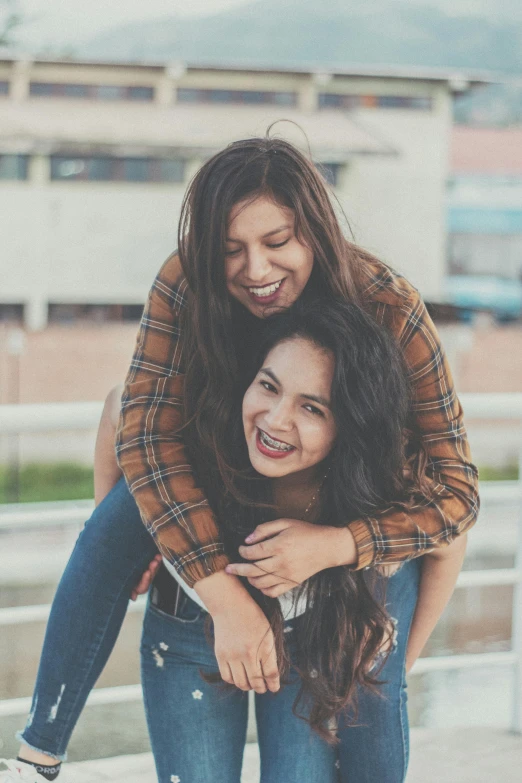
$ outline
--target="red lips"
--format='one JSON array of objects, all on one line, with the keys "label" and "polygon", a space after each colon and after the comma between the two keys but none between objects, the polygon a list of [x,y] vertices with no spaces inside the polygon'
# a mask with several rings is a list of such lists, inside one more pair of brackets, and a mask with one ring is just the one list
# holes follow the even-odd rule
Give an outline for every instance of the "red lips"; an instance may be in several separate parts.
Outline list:
[{"label": "red lips", "polygon": [[278,287],[274,293],[267,296],[257,296],[247,287],[246,289],[250,298],[257,304],[270,304],[274,302],[278,297],[284,285],[285,279],[283,279]]},{"label": "red lips", "polygon": [[256,445],[258,449],[263,455],[273,459],[281,459],[290,455],[294,453],[296,447],[292,447],[290,450],[282,451],[277,451],[273,449],[268,449],[263,443],[261,439],[261,432],[258,427],[256,435]]}]

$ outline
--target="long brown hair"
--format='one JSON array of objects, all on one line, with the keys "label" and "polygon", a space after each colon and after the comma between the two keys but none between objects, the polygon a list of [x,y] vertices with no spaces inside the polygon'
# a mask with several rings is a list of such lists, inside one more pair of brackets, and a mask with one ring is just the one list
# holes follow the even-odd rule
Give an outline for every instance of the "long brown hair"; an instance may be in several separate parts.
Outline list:
[{"label": "long brown hair", "polygon": [[[360,416],[356,451],[339,450],[322,492],[321,521],[344,526],[349,520],[371,515],[394,497],[401,501],[400,475],[404,457],[401,427],[407,425],[403,415],[408,393],[401,391],[401,372],[388,372],[400,366],[398,348],[358,306],[365,304],[361,295],[373,257],[345,239],[333,208],[324,179],[311,161],[285,140],[266,137],[235,142],[206,162],[191,182],[183,203],[178,242],[180,259],[189,284],[189,302],[183,316],[186,421],[184,439],[198,477],[220,519],[229,555],[237,557],[237,542],[267,517],[268,487],[258,480],[250,482],[240,442],[238,409],[245,386],[245,367],[256,352],[272,319],[255,319],[227,293],[224,264],[229,213],[237,203],[263,195],[294,211],[297,238],[313,250],[315,267],[295,310],[320,298],[328,316],[323,325],[324,341],[335,342],[334,353],[352,350],[350,361],[368,399],[380,400],[365,409],[364,393],[351,411]],[[354,705],[357,685],[376,688],[378,671],[371,667],[389,632],[388,618],[381,602],[374,598],[361,572],[343,568],[325,570],[307,581],[312,608],[301,623],[299,671],[304,684],[296,708],[303,707],[302,715],[329,743],[336,740],[327,728],[328,720],[348,705]],[[280,670],[289,670],[279,603],[252,589],[251,593],[266,613],[273,627]],[[394,407],[382,393],[391,377],[397,380]],[[339,373],[336,387],[340,407],[350,393]],[[341,311],[344,304],[352,309],[332,322],[334,308]],[[388,428],[373,427],[379,416],[388,422]],[[351,321],[353,334],[347,341],[347,330]]]},{"label": "long brown hair", "polygon": [[[410,397],[406,370],[394,338],[358,306],[343,300],[320,299],[310,302],[300,301],[286,311],[267,320],[257,353],[242,375],[227,430],[227,440],[222,445],[235,469],[233,480],[237,491],[224,493],[216,464],[205,460],[205,452],[190,438],[196,463],[204,468],[207,492],[220,520],[227,554],[237,562],[239,546],[259,523],[278,516],[277,509],[270,509],[271,483],[254,472],[248,458],[241,417],[241,397],[271,350],[279,343],[299,337],[333,354],[335,365],[331,393],[331,408],[337,431],[335,445],[321,469],[327,472],[319,494],[318,524],[340,527],[355,519],[371,518],[392,501],[407,505],[412,486],[403,477],[405,434],[410,408]],[[322,570],[298,588],[296,600],[305,595],[308,609],[293,628],[298,652],[294,664],[301,678],[301,688],[293,709],[329,742],[335,741],[328,722],[348,706],[357,720],[357,687],[377,688],[378,674],[387,657],[377,655],[390,641],[390,621],[384,609],[384,579],[345,567]],[[244,583],[271,621],[282,675],[290,670],[280,604]],[[238,500],[247,496],[251,502]]]},{"label": "long brown hair", "polygon": [[284,140],[267,136],[234,142],[206,162],[191,181],[183,201],[178,233],[178,253],[189,286],[188,305],[184,312],[183,333],[186,359],[187,415],[194,422],[198,437],[210,453],[216,453],[225,487],[232,487],[230,467],[219,452],[219,445],[225,441],[225,422],[229,421],[230,406],[243,358],[249,351],[259,324],[227,292],[224,264],[228,218],[232,209],[239,202],[265,196],[294,211],[296,237],[313,251],[314,266],[303,296],[320,295],[358,303],[372,256],[345,239],[330,199],[326,182],[314,164],[292,144]]}]

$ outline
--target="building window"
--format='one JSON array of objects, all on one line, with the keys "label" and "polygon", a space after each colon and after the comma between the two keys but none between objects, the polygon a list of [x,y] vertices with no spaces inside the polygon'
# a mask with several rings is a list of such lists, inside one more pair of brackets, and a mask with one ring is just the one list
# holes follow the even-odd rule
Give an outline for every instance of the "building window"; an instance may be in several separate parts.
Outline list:
[{"label": "building window", "polygon": [[28,156],[22,155],[8,155],[0,155],[0,180],[27,180],[28,160]]},{"label": "building window", "polygon": [[0,80],[0,95],[8,95],[9,93],[9,82],[7,81]]},{"label": "building window", "polygon": [[24,305],[16,303],[0,303],[0,323],[7,323],[19,325],[22,325],[24,320]]},{"label": "building window", "polygon": [[339,176],[342,169],[342,164],[336,163],[320,163],[316,165],[320,171],[330,185],[335,186],[339,185]]},{"label": "building window", "polygon": [[63,97],[70,98],[89,98],[89,85],[75,84],[65,84],[61,85]]},{"label": "building window", "polygon": [[99,157],[89,156],[75,157],[51,156],[51,179],[65,181],[112,181],[135,182],[184,182],[185,161],[177,159],[132,158]]},{"label": "building window", "polygon": [[427,96],[407,96],[336,94],[330,93],[319,93],[319,108],[333,108],[348,109],[367,108],[390,109],[400,109],[431,110],[432,106],[432,99]]},{"label": "building window", "polygon": [[294,107],[297,103],[297,93],[293,92],[260,91],[250,90],[203,89],[182,88],[177,88],[177,101],[180,103],[210,103],[233,104],[263,105],[267,104]]},{"label": "building window", "polygon": [[75,98],[114,101],[152,101],[154,97],[154,88],[148,86],[90,85],[80,84],[58,83],[30,82],[30,95],[44,97]]},{"label": "building window", "polygon": [[152,101],[154,97],[154,90],[152,87],[144,86],[130,86],[125,88],[126,90],[126,100],[147,101]]},{"label": "building window", "polygon": [[323,93],[319,93],[318,100],[318,105],[320,109],[325,108],[335,108],[350,109],[360,107],[360,96],[346,95]]},{"label": "building window", "polygon": [[143,304],[89,304],[67,303],[50,303],[48,310],[49,323],[70,324],[77,322],[87,322],[97,324],[102,324],[110,322],[119,322],[140,321],[143,311]]}]

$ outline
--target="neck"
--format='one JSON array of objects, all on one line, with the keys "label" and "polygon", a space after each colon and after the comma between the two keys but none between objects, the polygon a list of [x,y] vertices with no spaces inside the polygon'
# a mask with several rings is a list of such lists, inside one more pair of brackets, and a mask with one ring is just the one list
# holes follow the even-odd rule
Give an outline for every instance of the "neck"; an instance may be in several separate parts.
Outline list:
[{"label": "neck", "polygon": [[[302,520],[306,510],[313,498],[319,492],[324,476],[324,465],[321,464],[297,473],[290,474],[273,480],[274,499],[279,513],[283,516]],[[316,509],[316,502],[314,502],[314,508],[310,508],[309,518]]]}]

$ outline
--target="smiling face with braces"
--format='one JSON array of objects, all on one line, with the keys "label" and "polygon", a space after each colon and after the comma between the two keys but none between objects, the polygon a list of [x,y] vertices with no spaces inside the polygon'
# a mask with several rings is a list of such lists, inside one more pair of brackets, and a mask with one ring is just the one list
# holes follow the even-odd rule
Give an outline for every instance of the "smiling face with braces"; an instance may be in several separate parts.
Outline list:
[{"label": "smiling face with braces", "polygon": [[332,449],[337,433],[337,429],[330,406],[330,397],[334,366],[333,354],[302,337],[295,337],[279,343],[269,352],[254,380],[243,397],[243,425],[251,463],[257,472],[273,479],[293,474],[302,474],[304,479],[314,473]]}]

